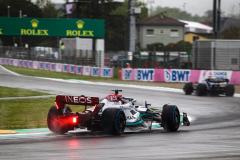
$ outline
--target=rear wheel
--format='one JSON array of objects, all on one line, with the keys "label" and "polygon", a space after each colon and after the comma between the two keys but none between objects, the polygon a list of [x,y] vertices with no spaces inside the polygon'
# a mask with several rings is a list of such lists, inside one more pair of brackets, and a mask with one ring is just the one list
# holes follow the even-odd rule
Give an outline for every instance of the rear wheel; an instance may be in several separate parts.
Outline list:
[{"label": "rear wheel", "polygon": [[126,125],[126,118],[124,113],[121,109],[115,108],[108,108],[103,111],[102,118],[102,123],[104,132],[108,134],[119,135],[123,133]]},{"label": "rear wheel", "polygon": [[[67,132],[72,129],[74,129],[62,120],[64,119],[63,111],[62,109],[58,109],[54,106],[52,106],[49,111],[48,114],[47,120],[48,128],[53,132],[57,134],[63,134]],[[68,106],[66,109],[66,112],[71,112],[71,110]]]},{"label": "rear wheel", "polygon": [[230,97],[234,95],[235,91],[234,85],[230,84],[228,84],[227,86],[226,84],[225,91],[225,95]]},{"label": "rear wheel", "polygon": [[186,83],[183,88],[183,92],[184,91],[186,95],[191,95],[193,92],[193,84],[191,83]]},{"label": "rear wheel", "polygon": [[163,108],[162,113],[161,117],[162,115],[162,126],[166,131],[173,132],[177,131],[180,125],[180,114],[178,109],[177,106],[173,105],[164,105]]},{"label": "rear wheel", "polygon": [[199,96],[203,96],[207,95],[207,88],[206,84],[198,84],[196,90],[196,95]]}]

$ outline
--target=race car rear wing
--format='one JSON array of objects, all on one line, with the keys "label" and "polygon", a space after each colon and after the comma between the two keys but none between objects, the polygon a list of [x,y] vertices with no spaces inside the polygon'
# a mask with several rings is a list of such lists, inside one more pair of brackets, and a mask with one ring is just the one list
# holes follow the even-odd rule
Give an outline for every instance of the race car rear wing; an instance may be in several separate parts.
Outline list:
[{"label": "race car rear wing", "polygon": [[224,82],[229,83],[229,79],[221,78],[207,78],[206,80],[207,82],[216,83],[223,83]]},{"label": "race car rear wing", "polygon": [[79,105],[92,106],[99,104],[99,98],[97,97],[88,97],[83,95],[79,96],[73,96],[61,95],[57,95],[56,97],[55,104],[58,109],[60,108],[64,108],[65,104],[75,105]]}]

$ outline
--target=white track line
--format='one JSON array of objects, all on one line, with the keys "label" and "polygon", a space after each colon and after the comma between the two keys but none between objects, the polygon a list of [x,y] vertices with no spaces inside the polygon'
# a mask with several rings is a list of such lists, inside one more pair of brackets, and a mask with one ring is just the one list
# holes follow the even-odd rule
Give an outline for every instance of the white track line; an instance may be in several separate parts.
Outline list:
[{"label": "white track line", "polygon": [[32,132],[27,133],[23,133],[9,134],[1,134],[0,137],[10,137],[23,136],[36,135],[46,135],[52,133],[50,131],[48,132],[44,132],[30,133]]},{"label": "white track line", "polygon": [[16,76],[20,76],[20,74],[14,72],[9,70],[1,65],[0,64],[0,68],[5,71],[11,74]]}]

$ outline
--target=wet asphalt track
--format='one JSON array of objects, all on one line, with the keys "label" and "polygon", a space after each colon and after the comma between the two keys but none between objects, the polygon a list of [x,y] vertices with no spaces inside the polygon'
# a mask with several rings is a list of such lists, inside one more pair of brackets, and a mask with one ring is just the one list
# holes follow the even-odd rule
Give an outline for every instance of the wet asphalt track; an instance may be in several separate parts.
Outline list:
[{"label": "wet asphalt track", "polygon": [[[208,97],[186,96],[182,93],[163,92],[140,89],[127,88],[123,87],[125,96],[130,96],[142,101],[146,99],[155,106],[161,106],[166,103],[177,104],[181,111],[186,112],[195,119],[190,127],[181,127],[178,133],[166,133],[161,130],[150,133],[145,133],[125,134],[119,137],[110,136],[98,134],[89,134],[83,133],[66,135],[62,136],[58,136],[51,134],[41,134],[28,137],[22,137],[11,139],[0,138],[0,160],[26,159],[57,160],[61,159],[72,160],[101,159],[185,159],[225,159],[233,159],[240,160],[240,98],[234,97]],[[110,92],[109,90],[116,87],[89,85],[77,83],[72,83],[58,82],[30,77],[16,76],[8,73],[0,69],[0,86],[19,87],[40,90],[46,90],[54,94],[67,94],[76,95],[103,96]]]}]

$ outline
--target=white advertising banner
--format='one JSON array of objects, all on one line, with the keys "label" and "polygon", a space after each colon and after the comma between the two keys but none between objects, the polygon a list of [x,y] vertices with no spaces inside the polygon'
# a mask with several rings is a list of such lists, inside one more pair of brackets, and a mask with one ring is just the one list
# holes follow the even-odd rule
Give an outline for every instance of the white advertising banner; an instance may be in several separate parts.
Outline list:
[{"label": "white advertising banner", "polygon": [[37,61],[33,61],[33,69],[39,69],[39,62]]},{"label": "white advertising banner", "polygon": [[135,80],[144,81],[154,81],[154,73],[155,75],[154,69],[136,69],[135,76]]},{"label": "white advertising banner", "polygon": [[88,76],[92,75],[91,74],[91,67],[89,66],[83,66],[83,75]]},{"label": "white advertising banner", "polygon": [[228,79],[230,80],[232,75],[232,71],[216,70],[201,70],[199,79],[199,83],[201,83],[207,78],[223,78]]},{"label": "white advertising banner", "polygon": [[56,70],[54,71],[58,72],[62,72],[63,65],[60,63],[56,63]]}]

